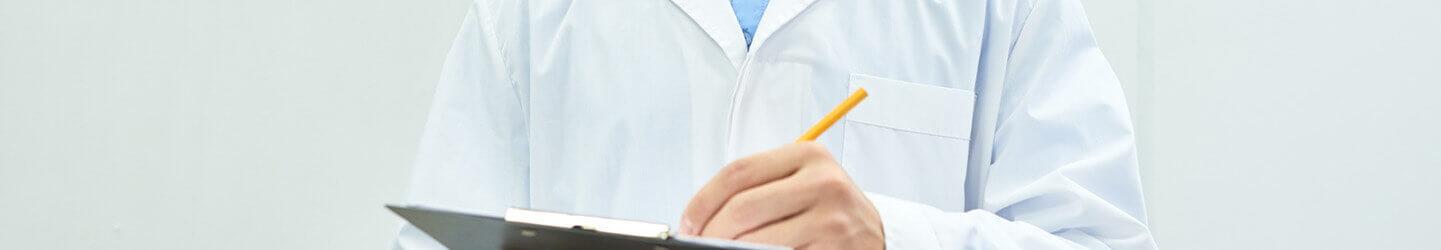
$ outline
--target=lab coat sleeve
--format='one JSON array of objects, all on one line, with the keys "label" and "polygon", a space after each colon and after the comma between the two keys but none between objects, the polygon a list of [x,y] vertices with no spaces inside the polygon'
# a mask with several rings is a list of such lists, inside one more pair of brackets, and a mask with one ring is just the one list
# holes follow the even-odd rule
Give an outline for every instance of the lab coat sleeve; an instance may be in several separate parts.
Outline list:
[{"label": "lab coat sleeve", "polygon": [[992,147],[987,175],[970,177],[984,179],[979,207],[966,212],[944,211],[922,204],[876,194],[867,194],[881,215],[888,249],[1047,249],[1070,248],[1110,249],[1151,249],[1155,246],[1147,225],[1140,184],[1133,132],[1123,94],[1112,70],[1099,49],[1078,0],[1039,0],[1020,4],[1015,25],[1002,56],[1006,58]]},{"label": "lab coat sleeve", "polygon": [[[528,202],[528,146],[523,93],[518,90],[516,67],[511,67],[504,46],[509,40],[497,35],[497,23],[505,23],[494,19],[502,15],[487,15],[504,8],[486,5],[488,1],[477,1],[472,5],[444,64],[412,172],[409,197],[409,204],[485,214],[500,214],[509,206],[525,206]],[[397,249],[445,249],[427,235],[408,224],[401,229],[393,247]]]}]

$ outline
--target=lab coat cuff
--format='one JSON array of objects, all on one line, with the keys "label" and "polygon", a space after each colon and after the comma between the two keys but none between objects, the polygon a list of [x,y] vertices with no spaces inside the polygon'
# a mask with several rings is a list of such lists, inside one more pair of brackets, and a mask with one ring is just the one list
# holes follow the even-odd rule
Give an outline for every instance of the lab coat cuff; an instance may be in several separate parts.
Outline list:
[{"label": "lab coat cuff", "polygon": [[881,218],[885,240],[886,249],[941,249],[941,242],[932,223],[929,215],[940,213],[938,209],[921,204],[903,200],[875,193],[865,192],[867,197],[878,212]]}]

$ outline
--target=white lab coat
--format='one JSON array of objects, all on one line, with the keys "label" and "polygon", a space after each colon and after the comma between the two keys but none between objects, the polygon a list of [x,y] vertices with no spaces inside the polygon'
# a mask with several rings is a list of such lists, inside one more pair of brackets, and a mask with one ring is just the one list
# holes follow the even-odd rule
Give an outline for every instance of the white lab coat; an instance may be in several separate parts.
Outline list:
[{"label": "white lab coat", "polygon": [[[873,95],[820,138],[881,213],[888,249],[938,249],[1155,248],[1146,223],[1132,129],[1117,80],[1098,48],[1078,0],[771,0],[749,50],[727,1],[679,0],[478,0],[472,7],[445,64],[413,174],[410,203],[489,214],[517,207],[676,224],[690,196],[728,161],[789,143],[855,88],[864,87]],[[396,245],[409,249],[432,249],[440,246],[409,226],[402,230]]]}]

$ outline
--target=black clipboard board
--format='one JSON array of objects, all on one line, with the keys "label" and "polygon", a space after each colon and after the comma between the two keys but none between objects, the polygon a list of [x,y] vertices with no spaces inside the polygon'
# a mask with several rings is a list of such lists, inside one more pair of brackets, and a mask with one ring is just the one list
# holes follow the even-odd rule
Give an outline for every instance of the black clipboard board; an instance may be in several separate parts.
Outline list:
[{"label": "black clipboard board", "polygon": [[545,249],[632,249],[655,250],[729,250],[790,249],[788,248],[740,242],[676,236],[670,236],[667,231],[653,237],[646,237],[602,232],[587,228],[583,225],[563,227],[508,221],[504,218],[413,206],[385,205],[389,209],[448,248],[454,250]]}]

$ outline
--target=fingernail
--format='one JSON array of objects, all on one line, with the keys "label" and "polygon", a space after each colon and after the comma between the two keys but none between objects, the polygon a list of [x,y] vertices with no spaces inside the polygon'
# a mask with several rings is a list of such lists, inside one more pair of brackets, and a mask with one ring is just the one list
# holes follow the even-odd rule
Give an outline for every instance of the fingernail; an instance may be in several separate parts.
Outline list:
[{"label": "fingernail", "polygon": [[693,235],[695,234],[693,226],[689,219],[687,219],[683,218],[680,223],[680,229],[682,234],[687,235]]}]

